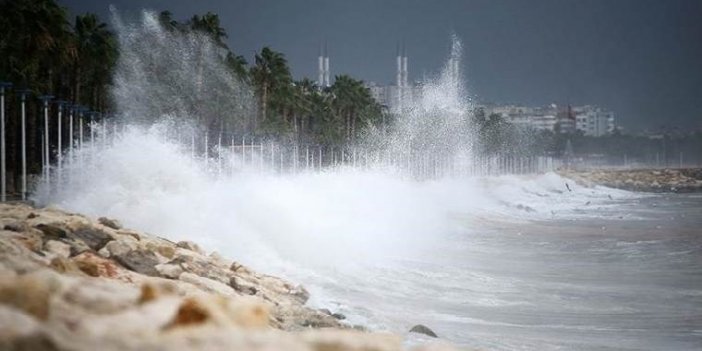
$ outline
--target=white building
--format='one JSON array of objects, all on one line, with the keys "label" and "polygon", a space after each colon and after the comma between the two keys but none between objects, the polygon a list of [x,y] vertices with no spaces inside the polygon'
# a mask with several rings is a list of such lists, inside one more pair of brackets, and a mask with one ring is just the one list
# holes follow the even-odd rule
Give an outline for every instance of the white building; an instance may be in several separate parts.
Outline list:
[{"label": "white building", "polygon": [[540,107],[535,107],[515,105],[499,105],[483,106],[487,118],[492,114],[498,114],[506,121],[520,127],[535,130],[545,130],[567,134],[576,132],[578,130],[589,136],[602,136],[613,132],[614,128],[614,113],[598,107],[588,105],[584,106],[559,108],[556,104],[551,105]]},{"label": "white building", "polygon": [[396,80],[394,85],[378,85],[372,82],[367,85],[371,92],[371,95],[382,105],[386,106],[389,112],[397,114],[402,112],[405,108],[409,107],[412,101],[420,97],[422,92],[421,86],[416,84],[410,84],[408,77],[408,59],[404,47],[402,49],[398,46],[396,61]]},{"label": "white building", "polygon": [[595,106],[591,106],[587,105],[574,108],[576,119],[576,129],[583,132],[586,136],[601,136],[609,134],[613,132],[615,127],[614,124],[614,113]]}]

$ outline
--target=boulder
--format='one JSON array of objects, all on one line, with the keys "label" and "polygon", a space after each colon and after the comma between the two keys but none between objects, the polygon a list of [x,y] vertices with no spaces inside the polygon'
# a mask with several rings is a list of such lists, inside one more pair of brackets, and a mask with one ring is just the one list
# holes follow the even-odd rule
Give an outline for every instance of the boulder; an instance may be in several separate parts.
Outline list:
[{"label": "boulder", "polygon": [[123,237],[116,240],[111,241],[106,244],[104,248],[99,251],[107,251],[107,257],[126,255],[129,251],[135,250],[139,247],[138,242],[130,237]]},{"label": "boulder", "polygon": [[11,231],[16,232],[24,232],[27,228],[26,224],[24,222],[16,221],[14,222],[7,223],[3,226],[3,230]]},{"label": "boulder", "polygon": [[68,237],[66,229],[60,224],[51,223],[51,224],[40,223],[34,227],[41,231],[47,238],[52,239],[58,240],[59,239],[63,239]]},{"label": "boulder", "polygon": [[71,251],[71,247],[64,242],[55,240],[48,240],[44,245],[44,251],[52,254],[58,257],[66,258],[70,257]]},{"label": "boulder", "polygon": [[12,306],[29,314],[40,320],[44,320],[48,319],[50,310],[50,297],[52,293],[59,289],[60,283],[56,273],[48,270],[43,270],[35,272],[17,276],[13,279],[6,281],[0,282],[0,303]]},{"label": "boulder", "polygon": [[159,264],[155,266],[156,269],[162,277],[173,279],[178,279],[180,275],[184,272],[181,266],[176,264],[165,263],[163,264]]},{"label": "boulder", "polygon": [[434,338],[439,337],[431,329],[424,325],[419,324],[412,327],[409,331],[409,332],[423,334]]},{"label": "boulder", "polygon": [[160,263],[157,256],[153,252],[139,249],[133,250],[123,254],[115,255],[113,257],[116,261],[129,270],[149,276],[160,276],[160,272],[154,267]]},{"label": "boulder", "polygon": [[118,278],[124,269],[120,267],[114,262],[112,260],[106,259],[92,252],[87,251],[73,257],[72,260],[81,271],[86,274],[93,277]]},{"label": "boulder", "polygon": [[112,219],[105,217],[100,217],[99,219],[98,217],[98,222],[103,225],[112,229],[118,230],[123,228],[120,222],[114,219]]},{"label": "boulder", "polygon": [[243,294],[248,295],[254,295],[257,293],[257,289],[255,285],[250,283],[243,279],[232,276],[230,280],[230,286],[235,290]]},{"label": "boulder", "polygon": [[86,226],[82,226],[72,232],[71,236],[79,239],[84,242],[93,250],[97,251],[104,247],[107,243],[113,240],[113,237],[106,232],[95,227]]},{"label": "boulder", "polygon": [[193,242],[189,241],[181,241],[176,244],[177,247],[192,251],[204,256],[205,254],[204,250],[201,249],[198,245]]},{"label": "boulder", "polygon": [[192,284],[200,288],[201,290],[212,293],[216,293],[227,296],[237,295],[233,288],[228,285],[222,283],[218,281],[197,275],[189,272],[184,272],[179,276],[179,280],[188,283]]},{"label": "boulder", "polygon": [[188,255],[182,254],[177,255],[173,260],[166,262],[169,264],[179,265],[183,270],[183,271],[192,273],[196,275],[211,279],[216,280],[224,284],[230,284],[230,272],[227,270],[211,264],[204,256],[190,253],[187,250]]}]

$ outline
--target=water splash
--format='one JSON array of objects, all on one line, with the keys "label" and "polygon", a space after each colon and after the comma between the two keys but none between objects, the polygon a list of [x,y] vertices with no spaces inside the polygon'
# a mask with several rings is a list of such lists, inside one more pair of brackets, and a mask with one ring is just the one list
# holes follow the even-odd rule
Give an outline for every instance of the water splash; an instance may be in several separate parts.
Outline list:
[{"label": "water splash", "polygon": [[246,130],[251,118],[256,115],[252,89],[224,64],[225,50],[204,33],[196,31],[171,30],[163,28],[156,13],[148,11],[142,12],[140,21],[127,23],[113,10],[113,24],[118,35],[120,54],[115,70],[112,96],[118,113],[126,122],[150,124],[167,118],[176,120],[183,133],[195,126],[201,129],[240,133]]},{"label": "water splash", "polygon": [[[372,132],[365,141],[373,149],[379,149],[383,152],[411,164],[427,161],[453,163],[460,159],[465,163],[471,161],[474,130],[470,119],[473,109],[473,104],[467,92],[460,70],[461,57],[463,53],[463,45],[455,34],[451,39],[450,53],[442,70],[434,77],[427,79],[418,86],[418,94],[406,94],[409,98],[404,101],[402,112],[386,133]],[[436,155],[441,155],[440,159],[436,160]]]}]

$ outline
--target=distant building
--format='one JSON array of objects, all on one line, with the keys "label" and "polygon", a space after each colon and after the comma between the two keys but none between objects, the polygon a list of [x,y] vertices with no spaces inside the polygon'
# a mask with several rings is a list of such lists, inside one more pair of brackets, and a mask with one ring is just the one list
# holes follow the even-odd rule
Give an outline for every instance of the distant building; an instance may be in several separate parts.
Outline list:
[{"label": "distant building", "polygon": [[330,87],[330,62],[328,54],[328,48],[326,42],[325,42],[324,46],[320,46],[320,50],[318,58],[318,73],[317,86],[321,88]]},{"label": "distant building", "polygon": [[421,96],[421,87],[416,84],[410,84],[408,78],[408,59],[404,45],[401,50],[398,45],[396,60],[396,77],[394,85],[381,85],[371,82],[367,85],[370,90],[372,96],[382,105],[386,106],[391,113],[400,113],[404,109],[410,106],[410,102]]},{"label": "distant building", "polygon": [[576,119],[576,129],[583,132],[586,136],[601,136],[611,134],[615,130],[614,119],[614,113],[595,106],[588,106],[590,105],[574,108]]},{"label": "distant building", "polygon": [[595,106],[580,106],[574,107],[568,106],[564,108],[552,104],[547,106],[537,107],[514,105],[490,105],[482,106],[487,116],[494,114],[500,115],[505,121],[522,128],[536,130],[544,130],[566,134],[570,134],[580,131],[589,136],[600,136],[609,134],[614,131],[614,113]]}]

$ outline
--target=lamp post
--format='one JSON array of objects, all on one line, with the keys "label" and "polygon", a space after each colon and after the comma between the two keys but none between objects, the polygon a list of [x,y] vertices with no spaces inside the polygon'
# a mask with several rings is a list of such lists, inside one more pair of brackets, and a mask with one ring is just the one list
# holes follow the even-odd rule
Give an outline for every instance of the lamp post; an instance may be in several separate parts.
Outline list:
[{"label": "lamp post", "polygon": [[94,122],[97,112],[93,111],[88,111],[87,114],[89,120],[90,136],[91,148],[95,147],[94,146],[95,138],[95,122]]},{"label": "lamp post", "polygon": [[61,100],[57,100],[54,102],[57,106],[57,159],[58,187],[62,186],[61,185],[62,175],[62,157],[63,159],[62,150],[62,116],[63,110],[67,103],[66,101]]},{"label": "lamp post", "polygon": [[26,146],[26,99],[27,95],[31,94],[31,91],[27,89],[22,89],[18,91],[21,98],[21,153],[22,175],[22,182],[21,186],[22,200],[26,200],[27,192],[27,160],[26,155],[27,151]]},{"label": "lamp post", "polygon": [[0,184],[0,201],[5,202],[6,200],[6,161],[5,128],[5,89],[11,88],[12,84],[8,82],[0,82]]},{"label": "lamp post", "polygon": [[43,101],[44,115],[44,173],[46,182],[50,184],[50,171],[49,134],[49,124],[48,109],[49,101],[54,97],[49,95],[43,95],[38,98]]},{"label": "lamp post", "polygon": [[84,142],[84,125],[83,121],[84,113],[88,110],[83,106],[78,105],[75,110],[78,112],[79,134],[78,144],[79,154],[79,166],[81,170],[84,165],[84,154],[83,150]]},{"label": "lamp post", "polygon": [[69,165],[72,164],[73,160],[74,145],[73,134],[73,122],[74,114],[76,109],[76,105],[68,105],[67,107],[69,118],[69,126],[68,130],[69,144],[68,154],[69,160]]}]

